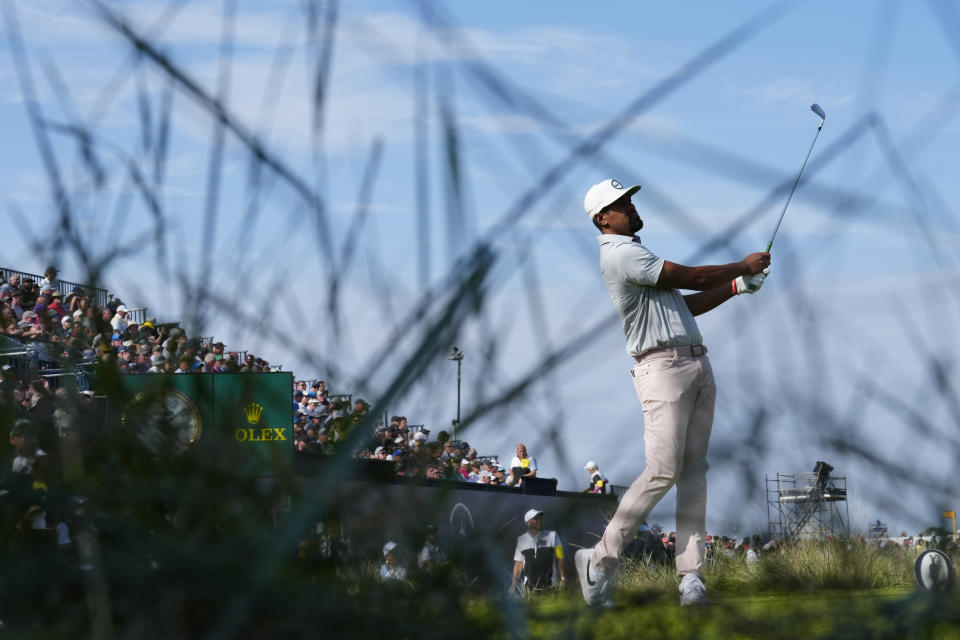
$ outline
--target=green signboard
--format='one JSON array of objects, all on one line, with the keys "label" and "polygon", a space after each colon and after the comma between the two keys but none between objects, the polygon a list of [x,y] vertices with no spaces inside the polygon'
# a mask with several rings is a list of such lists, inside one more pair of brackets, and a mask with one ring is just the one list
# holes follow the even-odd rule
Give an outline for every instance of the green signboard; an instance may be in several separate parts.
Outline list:
[{"label": "green signboard", "polygon": [[123,392],[110,399],[122,432],[158,461],[182,460],[232,473],[260,475],[270,475],[291,468],[293,453],[292,431],[293,415],[292,389],[293,379],[292,373],[238,374],[149,374],[124,376],[122,382]]}]

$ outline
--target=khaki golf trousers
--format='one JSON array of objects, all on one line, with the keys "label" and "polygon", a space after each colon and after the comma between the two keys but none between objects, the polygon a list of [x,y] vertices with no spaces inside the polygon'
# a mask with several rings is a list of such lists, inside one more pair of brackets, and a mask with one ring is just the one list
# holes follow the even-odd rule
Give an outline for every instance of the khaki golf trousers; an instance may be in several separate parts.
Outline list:
[{"label": "khaki golf trousers", "polygon": [[707,452],[714,414],[716,388],[709,360],[705,354],[700,356],[679,355],[672,349],[644,356],[632,369],[634,386],[641,401],[644,417],[645,468],[623,496],[615,513],[593,553],[593,563],[605,572],[615,572],[621,553],[630,543],[653,508],[673,486],[677,486],[676,519],[677,523],[676,564],[678,575],[689,573],[700,574],[704,556]]}]

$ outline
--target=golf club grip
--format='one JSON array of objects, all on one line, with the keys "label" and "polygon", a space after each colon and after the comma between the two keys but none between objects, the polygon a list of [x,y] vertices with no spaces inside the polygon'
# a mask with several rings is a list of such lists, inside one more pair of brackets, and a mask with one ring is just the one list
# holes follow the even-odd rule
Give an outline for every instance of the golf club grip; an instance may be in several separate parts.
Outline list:
[{"label": "golf club grip", "polygon": [[769,253],[772,247],[773,242],[772,240],[768,242],[764,251],[768,253]]}]

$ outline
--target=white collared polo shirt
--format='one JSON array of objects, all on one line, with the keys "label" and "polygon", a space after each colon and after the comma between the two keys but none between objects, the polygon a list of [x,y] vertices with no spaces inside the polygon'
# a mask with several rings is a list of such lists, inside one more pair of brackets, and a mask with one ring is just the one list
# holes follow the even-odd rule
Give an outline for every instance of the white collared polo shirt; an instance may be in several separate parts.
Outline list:
[{"label": "white collared polo shirt", "polygon": [[610,234],[598,236],[601,252],[600,260],[602,275],[613,303],[621,319],[626,339],[626,349],[629,355],[638,356],[652,349],[702,344],[702,338],[695,320],[679,291],[671,288],[658,288],[656,284],[663,267],[664,260],[651,252],[632,237]]}]

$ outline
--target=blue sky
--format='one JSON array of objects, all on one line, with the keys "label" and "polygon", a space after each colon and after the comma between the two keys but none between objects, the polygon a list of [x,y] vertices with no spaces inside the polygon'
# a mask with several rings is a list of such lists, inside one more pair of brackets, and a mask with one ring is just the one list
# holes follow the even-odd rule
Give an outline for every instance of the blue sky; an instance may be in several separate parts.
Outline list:
[{"label": "blue sky", "polygon": [[[434,287],[480,238],[489,239],[498,259],[481,314],[469,318],[456,340],[464,351],[464,408],[489,400],[536,367],[543,356],[611,315],[612,307],[598,274],[596,235],[581,207],[588,186],[608,176],[645,186],[634,200],[647,225],[640,236],[653,251],[675,262],[726,263],[763,247],[817,126],[809,104],[821,103],[828,118],[774,248],[773,273],[760,294],[736,299],[699,320],[720,387],[712,454],[710,529],[757,530],[766,526],[763,474],[812,470],[815,460],[827,460],[848,477],[854,524],[879,518],[902,530],[937,524],[940,507],[953,509],[958,496],[945,480],[958,461],[956,393],[958,224],[955,212],[959,45],[947,35],[957,23],[949,4],[892,2],[719,3],[448,3],[431,18],[411,3],[340,3],[320,136],[314,130],[313,79],[323,40],[306,29],[301,2],[237,3],[230,64],[222,62],[222,3],[115,2],[106,6],[152,37],[164,52],[305,183],[322,195],[328,220],[324,230],[287,183],[268,177],[258,195],[259,215],[245,218],[250,202],[250,153],[226,134],[215,218],[204,233],[214,119],[149,60],[142,58],[85,3],[9,2],[4,26],[19,25],[40,107],[51,122],[81,123],[94,130],[107,181],[95,186],[72,138],[50,133],[82,235],[99,252],[133,240],[143,251],[111,262],[105,276],[110,289],[164,319],[192,318],[192,330],[256,352],[300,375],[327,377],[333,388],[375,398],[398,374],[412,341],[384,342],[421,296],[425,276]],[[594,458],[615,483],[628,484],[643,466],[642,421],[619,326],[607,322],[586,346],[537,382],[517,405],[482,417],[464,436],[483,453],[509,454],[523,440],[563,489],[585,487],[584,461]],[[43,241],[58,231],[49,185],[25,111],[26,95],[5,36],[0,66],[3,145],[0,179],[8,230],[0,239],[4,265],[39,270],[52,259],[68,278],[82,269],[76,253]],[[439,430],[456,413],[453,363],[439,358],[388,408]],[[171,132],[164,179],[158,191],[169,226],[160,246],[150,240],[153,220],[125,177],[131,160],[149,173],[159,114],[170,94]],[[520,198],[585,139],[643,96],[649,99],[596,153],[574,163],[523,211],[510,213]],[[463,222],[450,224],[442,115],[457,133],[462,183]],[[666,81],[753,17],[758,27],[734,45],[704,59],[696,73],[671,86]],[[195,318],[184,290],[206,286],[240,307],[242,319],[214,305]],[[329,281],[355,246],[338,294],[340,331],[332,329]],[[381,154],[365,214],[357,214],[364,171],[376,147]],[[418,140],[427,165],[428,207],[417,209]],[[652,519],[672,523],[671,496]],[[417,104],[425,105],[425,137],[417,138]],[[837,443],[858,447],[886,463],[874,464]],[[416,78],[425,79],[424,102],[417,103]],[[427,237],[417,223],[424,210],[431,224]],[[890,460],[912,471],[894,474]],[[146,105],[151,136],[142,127]]]}]

